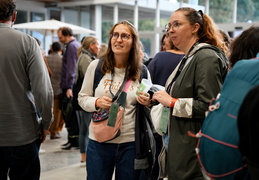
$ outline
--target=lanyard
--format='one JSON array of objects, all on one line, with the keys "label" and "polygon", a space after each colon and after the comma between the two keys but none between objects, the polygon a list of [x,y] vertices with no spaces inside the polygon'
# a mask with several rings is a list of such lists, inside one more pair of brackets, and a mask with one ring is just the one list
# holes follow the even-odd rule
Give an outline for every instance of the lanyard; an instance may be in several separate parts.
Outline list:
[{"label": "lanyard", "polygon": [[127,68],[125,74],[124,79],[119,89],[114,96],[113,92],[112,94],[111,88],[113,81],[114,76],[114,72],[111,73],[111,83],[109,87],[109,90],[112,96],[112,102],[114,102],[118,97],[120,93],[121,93],[124,86],[126,82],[127,76]]},{"label": "lanyard", "polygon": [[182,60],[180,65],[179,66],[179,67],[174,77],[168,86],[166,90],[169,94],[170,92],[170,90],[173,84],[176,80],[182,71],[185,65],[187,60],[190,53],[198,43],[197,41],[191,48],[187,54]]}]

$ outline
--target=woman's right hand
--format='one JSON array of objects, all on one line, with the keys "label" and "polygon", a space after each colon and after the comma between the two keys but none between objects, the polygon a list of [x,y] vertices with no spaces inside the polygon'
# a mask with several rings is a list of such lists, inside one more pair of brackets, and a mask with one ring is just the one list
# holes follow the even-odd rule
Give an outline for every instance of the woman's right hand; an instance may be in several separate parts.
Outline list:
[{"label": "woman's right hand", "polygon": [[157,101],[164,105],[166,107],[170,107],[170,101],[172,98],[166,91],[162,90],[160,91],[158,91],[153,94],[152,101]]},{"label": "woman's right hand", "polygon": [[106,109],[110,108],[110,107],[112,103],[112,99],[106,96],[103,96],[101,97],[96,100],[96,107],[99,108]]}]

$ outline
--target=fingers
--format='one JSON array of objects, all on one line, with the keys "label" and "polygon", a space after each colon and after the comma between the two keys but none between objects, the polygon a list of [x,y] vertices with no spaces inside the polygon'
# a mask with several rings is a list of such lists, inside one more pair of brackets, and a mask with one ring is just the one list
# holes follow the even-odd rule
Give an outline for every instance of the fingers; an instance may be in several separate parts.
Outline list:
[{"label": "fingers", "polygon": [[97,107],[104,108],[110,108],[112,101],[112,99],[106,96],[103,96],[99,98],[97,103]]},{"label": "fingers", "polygon": [[137,100],[140,104],[148,106],[150,105],[150,95],[148,93],[138,92],[140,94],[137,98]]}]

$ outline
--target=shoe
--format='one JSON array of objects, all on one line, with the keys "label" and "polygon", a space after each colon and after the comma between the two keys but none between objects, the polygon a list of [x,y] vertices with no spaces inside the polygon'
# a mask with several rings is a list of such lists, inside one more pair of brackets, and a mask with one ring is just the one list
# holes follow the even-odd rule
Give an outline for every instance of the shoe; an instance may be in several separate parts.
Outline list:
[{"label": "shoe", "polygon": [[70,144],[66,147],[60,148],[63,150],[70,150],[73,146],[69,143]]},{"label": "shoe", "polygon": [[47,151],[45,150],[40,148],[39,153],[45,153]]},{"label": "shoe", "polygon": [[66,146],[70,145],[70,144],[69,140],[67,143],[60,145],[62,146]]},{"label": "shoe", "polygon": [[80,163],[80,167],[86,167],[86,162],[85,161],[81,161]]},{"label": "shoe", "polygon": [[52,135],[51,134],[50,139],[60,139],[62,137],[58,134],[54,134],[56,135]]}]

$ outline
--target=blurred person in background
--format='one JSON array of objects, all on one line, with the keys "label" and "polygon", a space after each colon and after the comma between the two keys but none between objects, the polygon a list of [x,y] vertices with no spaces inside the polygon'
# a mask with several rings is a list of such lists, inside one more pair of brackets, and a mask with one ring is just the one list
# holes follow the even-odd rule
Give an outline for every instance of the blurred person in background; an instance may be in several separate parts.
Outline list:
[{"label": "blurred person in background", "polygon": [[91,118],[86,118],[89,114],[84,111],[78,104],[78,99],[77,101],[79,91],[80,91],[85,75],[85,73],[90,63],[94,60],[95,60],[99,52],[100,48],[99,43],[97,38],[93,36],[85,36],[82,42],[82,46],[78,48],[78,60],[76,70],[76,83],[73,89],[73,106],[76,111],[77,118],[79,121],[79,143],[81,158],[81,166],[85,166],[86,164],[86,152],[88,144],[89,127],[90,121]]},{"label": "blurred person in background", "polygon": [[54,121],[53,121],[49,130],[50,132],[50,139],[57,139],[61,138],[60,134],[59,133],[61,129],[58,127],[63,126],[64,122],[61,111],[60,106],[60,98],[61,90],[60,85],[62,70],[62,57],[61,52],[62,54],[61,44],[58,42],[53,42],[51,46],[51,54],[49,54],[46,58],[47,61],[50,69],[52,73],[51,80],[52,85],[54,93],[54,107],[53,111],[54,115]]}]

